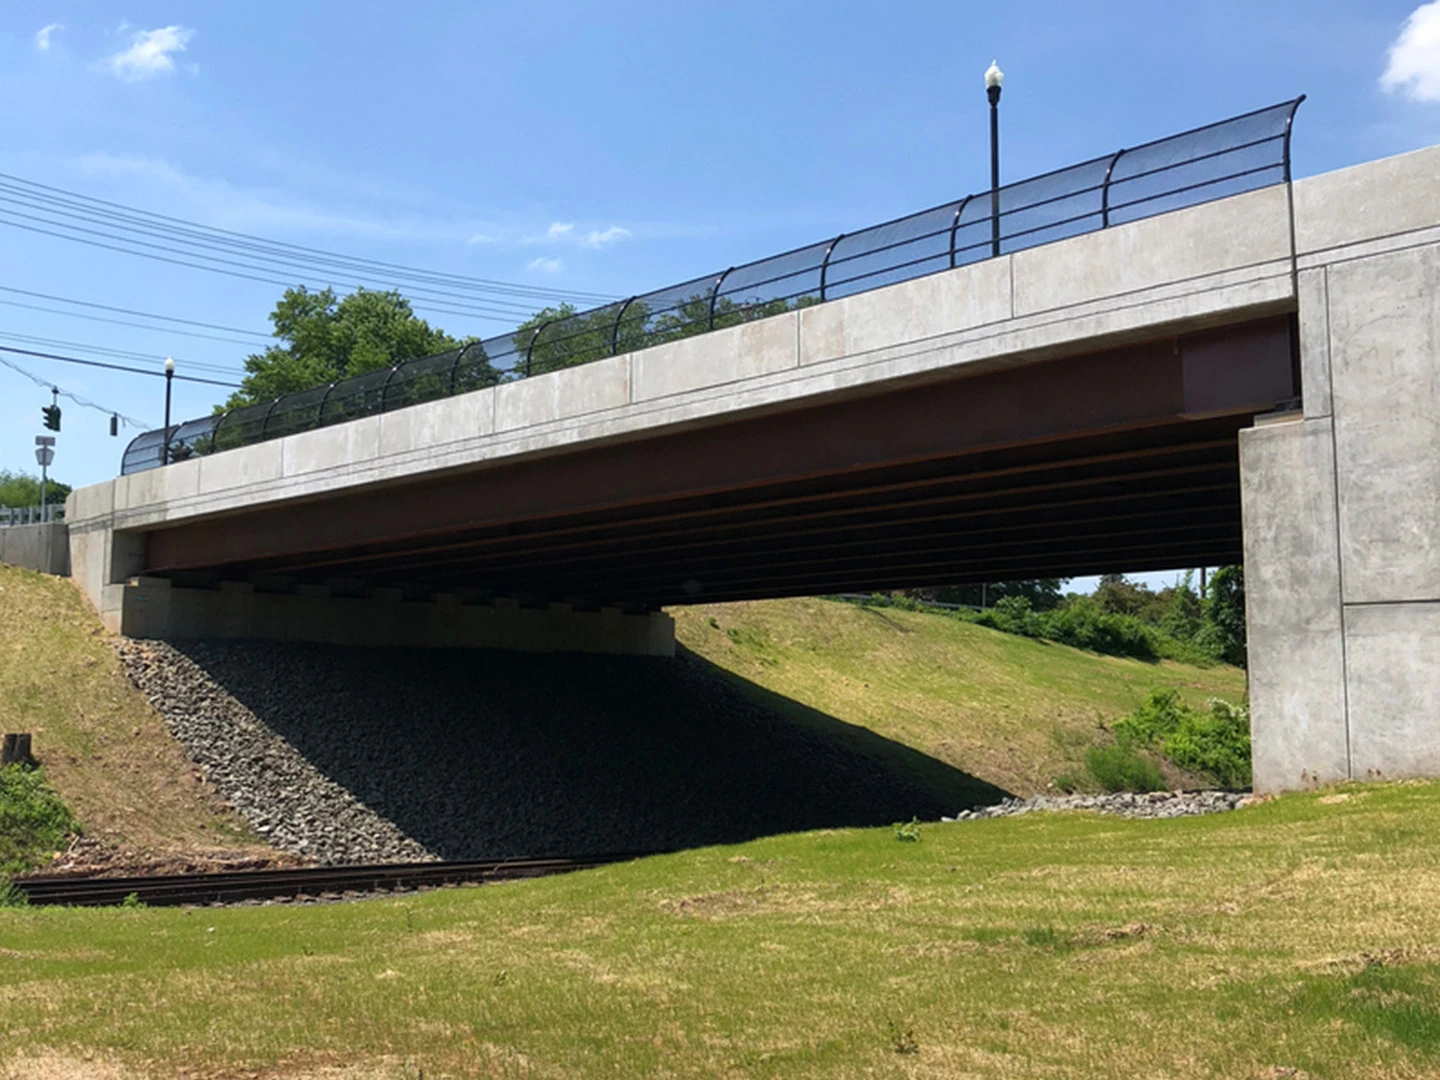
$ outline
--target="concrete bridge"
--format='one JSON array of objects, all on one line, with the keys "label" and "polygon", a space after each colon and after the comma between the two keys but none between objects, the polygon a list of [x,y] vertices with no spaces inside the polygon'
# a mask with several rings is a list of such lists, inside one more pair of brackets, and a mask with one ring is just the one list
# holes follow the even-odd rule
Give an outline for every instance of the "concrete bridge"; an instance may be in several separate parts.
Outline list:
[{"label": "concrete bridge", "polygon": [[67,503],[73,573],[112,629],[135,636],[257,636],[381,645],[480,646],[667,654],[674,649],[667,604],[1245,561],[1256,787],[1275,790],[1348,777],[1440,774],[1440,147],[1292,183],[1286,182],[574,367],[169,464],[76,491]]}]

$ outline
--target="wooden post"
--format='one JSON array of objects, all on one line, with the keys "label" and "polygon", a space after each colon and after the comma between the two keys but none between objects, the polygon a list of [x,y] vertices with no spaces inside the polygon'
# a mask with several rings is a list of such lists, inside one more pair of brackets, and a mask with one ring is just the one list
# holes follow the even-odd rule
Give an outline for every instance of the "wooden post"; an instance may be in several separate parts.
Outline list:
[{"label": "wooden post", "polygon": [[0,766],[28,763],[31,759],[32,745],[32,736],[28,733],[5,733],[0,748]]}]

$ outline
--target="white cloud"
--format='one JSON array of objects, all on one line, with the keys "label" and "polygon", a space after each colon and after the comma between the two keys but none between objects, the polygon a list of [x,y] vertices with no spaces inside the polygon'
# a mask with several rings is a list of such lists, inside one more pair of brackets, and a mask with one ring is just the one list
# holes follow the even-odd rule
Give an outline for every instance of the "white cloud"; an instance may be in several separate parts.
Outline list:
[{"label": "white cloud", "polygon": [[51,38],[53,34],[64,29],[63,24],[51,23],[40,29],[36,34],[34,40],[35,48],[39,51],[44,52],[49,50],[51,46]]},{"label": "white cloud", "polygon": [[107,58],[103,63],[103,68],[124,82],[135,82],[174,71],[175,66],[172,54],[184,51],[195,31],[177,24],[148,31],[137,31],[131,35],[129,47]]},{"label": "white cloud", "polygon": [[1416,8],[1410,15],[1389,50],[1387,67],[1380,80],[1381,89],[1391,93],[1399,92],[1417,102],[1440,101],[1440,0],[1433,0]]},{"label": "white cloud", "polygon": [[573,232],[574,227],[573,223],[568,223],[554,222],[549,227],[544,238],[552,242],[566,240]]},{"label": "white cloud", "polygon": [[608,244],[629,238],[632,234],[629,230],[619,226],[612,225],[603,230],[593,230],[587,233],[580,241],[583,246],[591,248],[599,248]]},{"label": "white cloud", "polygon": [[537,257],[526,264],[526,270],[539,271],[551,274],[558,274],[563,268],[563,260],[558,257],[549,258],[545,257]]}]

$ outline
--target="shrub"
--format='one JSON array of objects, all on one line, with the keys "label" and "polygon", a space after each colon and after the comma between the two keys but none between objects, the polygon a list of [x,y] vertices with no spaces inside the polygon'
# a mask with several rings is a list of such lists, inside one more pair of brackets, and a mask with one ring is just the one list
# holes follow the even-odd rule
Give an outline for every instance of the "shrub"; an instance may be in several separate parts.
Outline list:
[{"label": "shrub", "polygon": [[1230,788],[1249,787],[1251,780],[1251,748],[1248,709],[1217,699],[1210,699],[1206,711],[1187,710],[1177,728],[1161,743],[1164,754],[1182,768],[1207,775],[1220,786]]},{"label": "shrub", "polygon": [[1104,747],[1092,747],[1087,753],[1085,759],[1086,768],[1097,784],[1107,792],[1145,792],[1161,790],[1166,785],[1156,764],[1137,750],[1129,741],[1123,741]]},{"label": "shrub", "polygon": [[1068,645],[1101,653],[1151,660],[1158,658],[1152,631],[1132,616],[1106,614],[1094,600],[1088,597],[1077,597],[1064,607],[1038,617],[1042,636]]},{"label": "shrub", "polygon": [[1140,707],[1114,725],[1120,741],[1147,747],[1157,747],[1180,768],[1203,775],[1219,786],[1235,788],[1249,786],[1251,753],[1248,709],[1217,699],[1210,699],[1205,711],[1197,711],[1185,705],[1176,689],[1154,690]]},{"label": "shrub", "polygon": [[68,835],[79,831],[79,826],[68,809],[49,787],[41,769],[14,765],[0,768],[0,877],[34,869],[47,854],[63,846]]}]

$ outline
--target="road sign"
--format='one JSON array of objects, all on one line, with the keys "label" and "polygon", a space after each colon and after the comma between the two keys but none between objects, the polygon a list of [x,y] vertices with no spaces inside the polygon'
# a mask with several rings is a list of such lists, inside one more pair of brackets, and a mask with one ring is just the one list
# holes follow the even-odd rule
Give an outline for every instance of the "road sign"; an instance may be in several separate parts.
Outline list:
[{"label": "road sign", "polygon": [[47,467],[53,462],[54,454],[54,449],[43,446],[36,449],[36,455],[37,463],[43,467]]},{"label": "road sign", "polygon": [[53,447],[56,441],[54,436],[35,436],[35,445],[43,447]]}]

